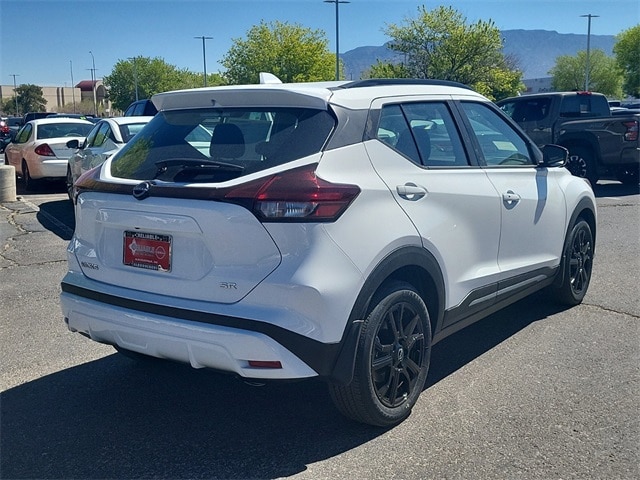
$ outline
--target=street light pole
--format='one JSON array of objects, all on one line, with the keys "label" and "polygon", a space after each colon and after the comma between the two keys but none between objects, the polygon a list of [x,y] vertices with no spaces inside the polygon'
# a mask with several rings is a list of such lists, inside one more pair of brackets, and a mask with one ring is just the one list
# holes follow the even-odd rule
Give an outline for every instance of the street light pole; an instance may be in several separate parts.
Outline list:
[{"label": "street light pole", "polygon": [[214,38],[213,37],[201,36],[196,36],[195,39],[202,39],[203,60],[204,68],[204,87],[207,87],[207,79],[206,60],[205,40],[209,40]]},{"label": "street light pole", "polygon": [[94,114],[97,118],[97,108],[96,89],[95,60],[92,51],[89,51],[92,57],[92,67],[91,71],[92,73],[92,90],[93,96],[94,110]]},{"label": "street light pole", "polygon": [[585,83],[585,91],[589,91],[590,63],[590,46],[591,24],[591,19],[599,17],[598,15],[586,14],[588,15],[581,15],[581,17],[588,17],[588,24],[587,45],[586,62]]},{"label": "street light pole", "polygon": [[72,93],[73,103],[73,109],[74,115],[76,112],[76,107],[75,92],[75,88],[73,75],[73,71],[72,60],[70,60],[70,64],[71,82]]},{"label": "street light pole", "polygon": [[335,12],[336,34],[336,65],[335,80],[340,80],[340,70],[339,65],[340,67],[339,56],[339,3],[351,3],[347,0],[324,0],[324,3],[335,3]]},{"label": "street light pole", "polygon": [[16,116],[19,116],[18,107],[17,93],[16,89],[17,89],[16,81],[16,77],[20,75],[18,74],[11,74],[9,75],[13,77],[14,85],[14,96],[15,102]]}]

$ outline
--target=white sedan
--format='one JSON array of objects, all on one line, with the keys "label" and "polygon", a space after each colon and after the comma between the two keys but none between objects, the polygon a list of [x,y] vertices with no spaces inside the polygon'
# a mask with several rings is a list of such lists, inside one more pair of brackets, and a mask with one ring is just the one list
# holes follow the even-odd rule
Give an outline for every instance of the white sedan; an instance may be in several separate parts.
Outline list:
[{"label": "white sedan", "polygon": [[34,120],[26,123],[18,132],[14,140],[5,148],[5,164],[14,166],[17,174],[23,178],[26,190],[32,190],[37,180],[45,178],[65,178],[69,158],[74,151],[66,145],[69,140],[74,139],[82,140],[89,132],[94,124],[86,120],[67,118],[47,118]]},{"label": "white sedan", "polygon": [[105,118],[96,123],[88,134],[86,139],[75,139],[67,142],[67,147],[76,149],[69,159],[66,176],[66,180],[69,197],[73,199],[73,187],[78,178],[85,172],[101,164],[120,149],[154,117],[151,116],[136,116],[132,117],[121,117]]}]

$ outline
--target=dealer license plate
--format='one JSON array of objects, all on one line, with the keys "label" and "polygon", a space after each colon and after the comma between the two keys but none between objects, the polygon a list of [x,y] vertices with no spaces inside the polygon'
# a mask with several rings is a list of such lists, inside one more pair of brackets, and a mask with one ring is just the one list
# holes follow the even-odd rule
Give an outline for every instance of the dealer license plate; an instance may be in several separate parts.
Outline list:
[{"label": "dealer license plate", "polygon": [[123,245],[123,261],[124,265],[151,270],[166,272],[171,271],[171,251],[172,237],[168,235],[162,235],[150,233],[125,231]]}]

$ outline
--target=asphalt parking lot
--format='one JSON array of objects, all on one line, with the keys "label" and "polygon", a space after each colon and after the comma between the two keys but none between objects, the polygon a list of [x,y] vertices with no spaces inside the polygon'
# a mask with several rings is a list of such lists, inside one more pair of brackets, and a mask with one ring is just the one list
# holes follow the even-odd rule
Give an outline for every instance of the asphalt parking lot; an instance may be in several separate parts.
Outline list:
[{"label": "asphalt parking lot", "polygon": [[435,347],[427,386],[409,419],[393,429],[376,429],[347,421],[334,410],[323,383],[313,381],[252,387],[229,377],[170,364],[140,365],[66,330],[58,306],[59,283],[66,270],[65,249],[74,227],[72,209],[62,185],[49,185],[27,196],[18,184],[19,201],[0,204],[1,358],[0,478],[205,478],[414,479],[437,478],[460,479],[633,479],[640,478],[640,258],[640,193],[611,181],[596,186],[599,210],[597,254],[591,287],[583,304],[570,309],[557,309],[540,294],[520,302],[448,338]]}]

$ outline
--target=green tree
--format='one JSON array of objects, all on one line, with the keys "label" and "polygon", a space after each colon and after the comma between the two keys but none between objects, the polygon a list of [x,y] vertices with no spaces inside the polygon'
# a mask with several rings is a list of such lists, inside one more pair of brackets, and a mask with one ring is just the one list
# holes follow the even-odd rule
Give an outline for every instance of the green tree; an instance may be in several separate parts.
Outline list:
[{"label": "green tree", "polygon": [[396,64],[378,61],[370,67],[363,75],[364,78],[409,78],[410,74],[403,64]]},{"label": "green tree", "polygon": [[617,36],[617,41],[613,48],[613,52],[618,66],[623,72],[623,89],[626,94],[636,97],[640,97],[640,24],[624,31]]},{"label": "green tree", "polygon": [[7,98],[6,100],[2,101],[0,101],[0,112],[4,115],[8,115],[15,116],[16,114],[15,96],[13,97]]},{"label": "green tree", "polygon": [[456,81],[467,85],[495,100],[505,96],[514,95],[525,87],[522,83],[522,74],[502,52],[502,39],[499,30],[492,21],[479,21],[474,24],[467,24],[466,18],[452,7],[441,6],[429,11],[425,6],[419,6],[417,18],[406,18],[401,25],[389,24],[384,32],[391,38],[390,48],[403,54],[404,60],[402,68],[386,70],[376,66],[377,71],[415,78],[438,79]]},{"label": "green tree", "polygon": [[[114,108],[120,110],[126,109],[128,105],[136,99],[136,84],[139,99],[149,98],[154,94],[171,90],[192,88],[204,86],[202,76],[184,69],[180,69],[167,63],[162,58],[136,57],[128,60],[119,60],[114,66],[110,75],[106,76],[103,81],[108,90],[110,99]],[[213,74],[207,77],[209,86],[223,83],[219,74]]]},{"label": "green tree", "polygon": [[284,23],[277,21],[266,24],[263,20],[259,25],[254,26],[249,30],[245,39],[234,39],[233,44],[221,62],[226,69],[223,75],[230,84],[243,84],[258,83],[260,71],[274,74],[284,82],[301,82],[330,80],[335,78],[335,55],[329,52],[327,40],[323,31],[305,28],[297,24]]},{"label": "green tree", "polygon": [[33,112],[46,111],[46,99],[44,98],[42,88],[36,85],[30,84],[24,84],[17,87],[15,90],[18,102],[18,112],[16,112],[16,95],[4,101],[0,106],[0,110],[10,115],[23,114],[29,112]]},{"label": "green tree", "polygon": [[[589,90],[598,92],[613,97],[619,97],[622,93],[622,75],[613,57],[608,57],[601,49],[591,50],[589,57]],[[585,86],[587,59],[586,51],[579,51],[576,56],[565,55],[557,57],[555,66],[548,72],[552,77],[552,85],[555,90],[562,91],[584,90]]]}]

